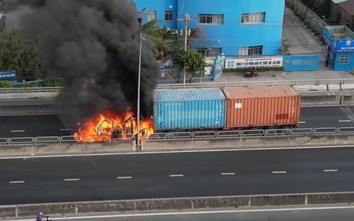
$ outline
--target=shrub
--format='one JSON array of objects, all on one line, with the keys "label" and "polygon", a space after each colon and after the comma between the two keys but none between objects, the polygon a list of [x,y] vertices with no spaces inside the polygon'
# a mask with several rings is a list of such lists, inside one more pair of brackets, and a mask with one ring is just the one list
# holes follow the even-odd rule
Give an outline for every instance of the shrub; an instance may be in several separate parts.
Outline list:
[{"label": "shrub", "polygon": [[11,86],[11,82],[7,81],[0,81],[0,88],[10,88]]},{"label": "shrub", "polygon": [[59,87],[63,86],[63,82],[62,81],[59,77],[51,76],[46,78],[45,77],[43,86],[46,87]]}]

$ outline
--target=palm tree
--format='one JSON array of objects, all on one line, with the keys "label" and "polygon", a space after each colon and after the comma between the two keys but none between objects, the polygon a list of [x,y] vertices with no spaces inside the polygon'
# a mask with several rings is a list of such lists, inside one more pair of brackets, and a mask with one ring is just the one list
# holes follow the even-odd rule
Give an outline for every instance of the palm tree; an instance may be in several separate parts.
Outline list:
[{"label": "palm tree", "polygon": [[163,59],[167,54],[173,47],[173,46],[176,42],[176,36],[175,32],[165,27],[161,28],[158,27],[158,23],[161,22],[157,19],[154,19],[144,24],[142,28],[143,29],[143,33],[154,42],[155,46],[154,50],[154,54],[157,59]]}]

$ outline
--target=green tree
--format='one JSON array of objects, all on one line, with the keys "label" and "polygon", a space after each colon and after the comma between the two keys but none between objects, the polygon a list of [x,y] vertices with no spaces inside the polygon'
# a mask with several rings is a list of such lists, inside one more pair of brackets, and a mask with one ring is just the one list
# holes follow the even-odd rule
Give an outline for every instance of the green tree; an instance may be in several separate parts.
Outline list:
[{"label": "green tree", "polygon": [[157,19],[154,19],[144,24],[142,28],[144,35],[151,39],[154,42],[155,46],[154,51],[153,51],[156,58],[157,59],[163,59],[168,53],[168,52],[172,51],[176,42],[176,35],[175,31],[170,30],[165,27],[161,28],[158,27],[158,23],[161,22]]},{"label": "green tree", "polygon": [[17,80],[20,81],[24,80],[28,81],[31,80],[35,80],[44,76],[45,70],[40,61],[40,57],[38,48],[34,46],[30,45],[24,43],[19,32],[14,32],[10,33],[0,33],[0,71],[16,70],[17,74]]},{"label": "green tree", "polygon": [[187,50],[186,52],[181,50],[179,50],[176,54],[174,58],[174,62],[179,68],[181,70],[185,69],[186,74],[185,78],[189,78],[191,83],[194,77],[200,77],[203,75],[205,66],[206,66],[205,60],[203,55],[199,53],[192,50]]},{"label": "green tree", "polygon": [[328,18],[330,16],[331,8],[331,0],[302,0],[302,2],[310,8],[318,15],[321,17],[322,16],[324,16]]}]

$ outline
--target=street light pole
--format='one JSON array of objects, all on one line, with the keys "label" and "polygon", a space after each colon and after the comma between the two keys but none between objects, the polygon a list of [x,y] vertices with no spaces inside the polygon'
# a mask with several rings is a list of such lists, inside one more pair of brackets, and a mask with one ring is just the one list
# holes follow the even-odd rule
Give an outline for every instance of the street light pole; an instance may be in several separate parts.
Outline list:
[{"label": "street light pole", "polygon": [[[191,19],[191,18],[189,14],[185,14],[184,23],[184,52],[188,51],[187,50],[188,38],[188,23]],[[186,70],[184,67],[183,72],[183,84],[185,88],[186,80]]]},{"label": "street light pole", "polygon": [[137,140],[136,146],[137,144],[137,149],[140,150],[140,91],[141,75],[142,49],[142,42],[143,38],[142,33],[142,18],[140,17],[139,16],[138,20],[140,28],[140,37],[139,42],[140,40],[139,57],[139,61],[138,76],[138,80],[137,99],[137,135],[136,142]]}]

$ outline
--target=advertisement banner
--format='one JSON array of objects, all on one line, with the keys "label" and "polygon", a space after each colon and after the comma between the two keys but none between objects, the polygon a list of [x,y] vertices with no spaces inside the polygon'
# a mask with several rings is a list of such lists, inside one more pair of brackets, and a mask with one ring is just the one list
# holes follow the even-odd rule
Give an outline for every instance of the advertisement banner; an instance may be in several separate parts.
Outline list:
[{"label": "advertisement banner", "polygon": [[335,48],[336,52],[354,52],[354,39],[350,39],[352,40],[342,40],[336,41],[336,46]]},{"label": "advertisement banner", "polygon": [[0,81],[9,80],[16,80],[16,72],[15,70],[11,70],[11,71],[0,72]]},{"label": "advertisement banner", "polygon": [[258,67],[281,67],[283,64],[283,57],[281,56],[276,56],[274,57],[265,57],[247,58],[227,59],[226,60],[225,64],[225,68],[229,69],[253,67],[253,66]]}]

